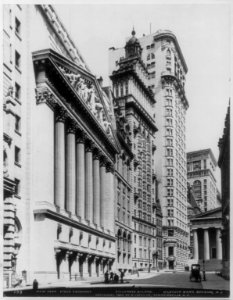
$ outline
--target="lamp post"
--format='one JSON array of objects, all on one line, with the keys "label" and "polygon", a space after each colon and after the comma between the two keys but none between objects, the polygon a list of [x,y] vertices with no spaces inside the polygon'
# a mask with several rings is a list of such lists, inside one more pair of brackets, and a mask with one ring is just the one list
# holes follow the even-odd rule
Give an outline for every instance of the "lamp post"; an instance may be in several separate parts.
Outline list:
[{"label": "lamp post", "polygon": [[203,281],[206,281],[205,268],[205,261],[203,258]]},{"label": "lamp post", "polygon": [[149,260],[148,273],[150,273],[150,246],[148,246],[148,250]]}]

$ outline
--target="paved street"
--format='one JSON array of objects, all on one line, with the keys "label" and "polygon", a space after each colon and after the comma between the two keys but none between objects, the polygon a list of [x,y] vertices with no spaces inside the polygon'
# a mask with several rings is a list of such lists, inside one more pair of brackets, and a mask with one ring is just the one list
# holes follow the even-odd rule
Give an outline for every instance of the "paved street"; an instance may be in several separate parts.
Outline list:
[{"label": "paved street", "polygon": [[153,277],[141,279],[134,279],[129,283],[138,284],[150,284],[169,287],[184,288],[206,289],[220,289],[229,290],[229,282],[218,276],[213,273],[206,274],[207,281],[198,282],[192,281],[194,282],[190,282],[189,277],[189,272],[184,272],[170,273],[164,272],[166,273],[160,273],[160,274]]}]

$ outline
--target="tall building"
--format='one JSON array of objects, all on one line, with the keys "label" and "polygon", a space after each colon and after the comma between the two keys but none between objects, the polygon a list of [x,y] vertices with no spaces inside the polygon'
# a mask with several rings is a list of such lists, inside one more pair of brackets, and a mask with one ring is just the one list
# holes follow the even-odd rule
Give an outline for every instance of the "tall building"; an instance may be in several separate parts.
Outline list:
[{"label": "tall building", "polygon": [[[156,121],[156,125],[158,129],[156,136],[156,149],[152,163],[156,173],[158,192],[158,199],[161,203],[163,219],[163,252],[164,266],[171,269],[178,267],[182,268],[186,263],[188,256],[187,196],[186,146],[185,123],[186,112],[188,108],[188,102],[185,93],[185,76],[187,72],[187,66],[175,35],[170,31],[166,30],[162,31],[160,30],[155,33],[145,36],[138,39],[141,49],[141,59],[146,67],[148,74],[145,84],[154,94],[156,102],[152,107],[148,107],[152,119]],[[119,65],[124,54],[124,48],[110,48],[110,74]]]},{"label": "tall building", "polygon": [[194,194],[197,202],[202,211],[210,210],[218,207],[219,205],[217,199],[217,191],[215,173],[216,168],[217,164],[216,160],[211,150],[212,149],[202,149],[204,150],[193,151],[187,153],[187,172],[188,182],[191,187]]},{"label": "tall building", "polygon": [[222,275],[226,278],[230,279],[230,103],[229,105],[225,121],[225,126],[222,138],[220,138],[218,143],[220,154],[219,152],[218,165],[221,170],[221,180],[222,202],[222,226],[223,226],[221,234],[222,242],[222,251],[223,255],[222,266]]},{"label": "tall building", "polygon": [[114,202],[114,172],[115,156],[119,150],[115,130],[112,101],[91,72],[56,13],[52,5],[4,5],[4,40],[4,129],[4,286],[13,286],[19,277],[23,277],[23,282],[29,284],[36,278],[40,284],[58,280],[73,280],[81,277],[98,276],[114,266],[116,254],[115,243]]},{"label": "tall building", "polygon": [[133,191],[132,208],[133,213],[132,220],[133,237],[132,242],[133,255],[132,260],[133,268],[149,268],[153,266],[153,259],[156,252],[156,210],[155,187],[154,154],[155,150],[154,139],[154,135],[157,130],[153,116],[153,109],[155,102],[152,91],[148,87],[149,73],[141,58],[142,52],[141,46],[135,35],[135,31],[133,29],[131,38],[127,41],[124,51],[121,52],[117,62],[112,63],[112,56],[117,57],[114,48],[110,48],[110,59],[112,70],[110,67],[110,74],[116,106],[120,116],[125,123],[124,125],[129,134],[129,138],[127,142],[131,147],[132,152],[134,155],[133,165],[131,171],[131,183]]}]

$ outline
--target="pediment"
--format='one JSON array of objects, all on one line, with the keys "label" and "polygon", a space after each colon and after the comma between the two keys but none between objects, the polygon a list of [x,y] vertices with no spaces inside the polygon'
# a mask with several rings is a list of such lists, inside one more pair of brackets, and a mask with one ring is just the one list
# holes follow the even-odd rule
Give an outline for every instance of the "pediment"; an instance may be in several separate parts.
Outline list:
[{"label": "pediment", "polygon": [[66,79],[82,100],[87,106],[89,110],[104,130],[110,139],[113,139],[113,132],[109,113],[112,111],[110,100],[107,98],[106,94],[102,93],[97,85],[97,82],[91,78],[89,78],[82,73],[82,72],[77,70],[75,71],[61,65],[57,65],[62,74]]},{"label": "pediment", "polygon": [[195,218],[201,219],[201,218],[205,219],[206,218],[221,218],[222,216],[222,210],[220,206],[219,208],[218,208],[208,211],[207,212],[196,215]]}]

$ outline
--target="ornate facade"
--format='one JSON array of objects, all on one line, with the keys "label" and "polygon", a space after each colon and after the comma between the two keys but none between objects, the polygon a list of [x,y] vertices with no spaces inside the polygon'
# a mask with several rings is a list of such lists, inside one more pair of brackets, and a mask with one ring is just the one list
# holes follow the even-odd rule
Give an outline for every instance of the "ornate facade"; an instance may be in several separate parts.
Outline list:
[{"label": "ornate facade", "polygon": [[159,30],[155,33],[147,36],[142,36],[139,40],[143,49],[143,53],[142,58],[148,69],[149,73],[149,79],[148,84],[155,96],[156,104],[153,110],[153,116],[156,120],[158,131],[156,138],[155,167],[158,184],[158,198],[161,204],[163,217],[163,260],[165,268],[174,269],[183,269],[188,257],[188,232],[187,205],[187,183],[186,160],[186,133],[185,126],[186,112],[189,105],[186,97],[185,88],[185,77],[188,69],[178,42],[175,35],[170,30]]},{"label": "ornate facade", "polygon": [[217,202],[217,191],[215,175],[215,171],[217,164],[216,160],[211,150],[212,149],[203,149],[203,150],[188,152],[187,155],[187,172],[188,182],[192,188],[194,194],[197,202],[199,206],[203,212],[209,210],[213,209],[219,206]]},{"label": "ornate facade", "polygon": [[224,277],[229,279],[230,275],[230,105],[229,105],[226,116],[225,121],[225,126],[222,138],[219,139],[219,148],[220,152],[219,155],[218,164],[221,170],[221,180],[222,202],[222,249],[223,254],[222,267],[222,274]]},{"label": "ornate facade", "polygon": [[[116,258],[114,212],[114,173],[115,155],[120,151],[115,131],[114,111],[112,101],[88,68],[80,53],[72,41],[51,5],[13,5],[4,7],[4,30],[5,38],[4,42],[5,56],[10,61],[4,61],[4,93],[5,97],[4,108],[4,266],[5,286],[11,286],[17,278],[23,276],[24,283],[31,283],[35,278],[41,283],[47,283],[61,279],[74,280],[81,277],[100,276],[107,269],[112,268]],[[13,63],[10,55],[14,55]],[[14,74],[11,78],[9,74]]]},{"label": "ornate facade", "polygon": [[[124,56],[118,60],[117,67],[112,69],[110,76],[112,83],[116,106],[122,119],[125,123],[125,127],[129,134],[128,143],[134,156],[131,172],[131,183],[133,192],[132,207],[133,216],[132,217],[133,230],[132,249],[132,264],[133,268],[150,268],[153,264],[153,256],[156,251],[156,212],[155,189],[154,153],[155,151],[154,134],[157,130],[152,115],[152,111],[155,101],[152,93],[148,86],[148,72],[144,64],[141,59],[141,48],[140,44],[135,36],[135,32],[133,29],[132,36],[126,44]],[[115,54],[113,49],[113,51],[113,57]]]}]

